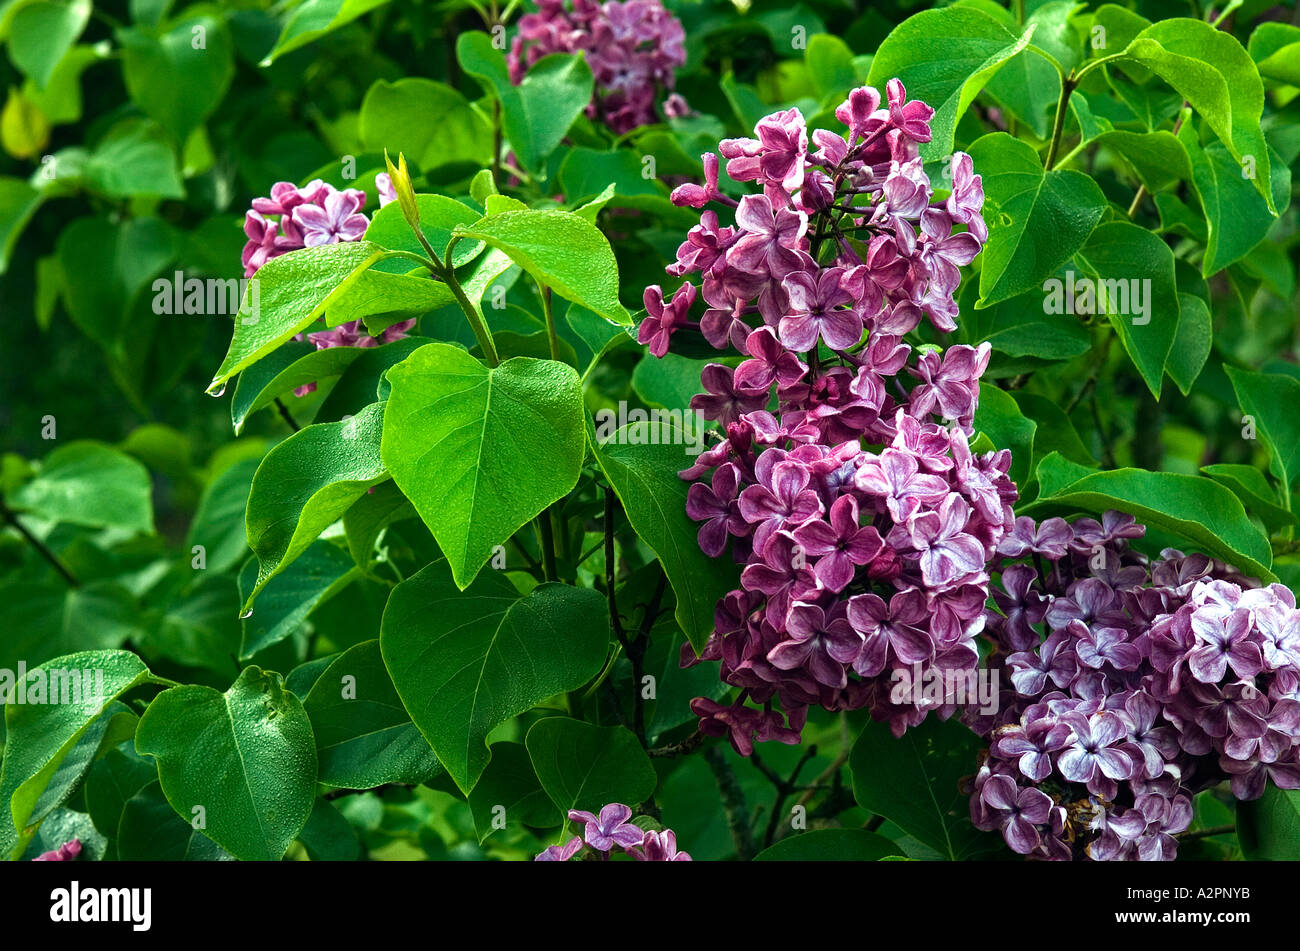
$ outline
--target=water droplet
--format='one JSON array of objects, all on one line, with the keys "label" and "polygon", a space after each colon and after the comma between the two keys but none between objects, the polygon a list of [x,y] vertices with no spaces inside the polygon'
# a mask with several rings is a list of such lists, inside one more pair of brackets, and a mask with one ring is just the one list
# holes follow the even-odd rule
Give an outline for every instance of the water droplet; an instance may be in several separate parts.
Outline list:
[{"label": "water droplet", "polygon": [[206,390],[207,395],[217,398],[222,397],[225,393],[227,384],[225,382],[218,384],[214,384]]},{"label": "water droplet", "polygon": [[252,616],[253,612],[252,608],[250,608],[239,616],[241,620],[247,619]]}]

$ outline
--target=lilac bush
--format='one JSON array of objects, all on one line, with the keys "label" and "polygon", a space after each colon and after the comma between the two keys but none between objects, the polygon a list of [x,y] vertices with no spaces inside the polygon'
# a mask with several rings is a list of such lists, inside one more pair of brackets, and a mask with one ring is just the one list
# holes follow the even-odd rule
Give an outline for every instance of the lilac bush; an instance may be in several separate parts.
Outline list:
[{"label": "lilac bush", "polygon": [[[809,129],[797,108],[760,119],[753,139],[724,140],[718,147],[730,178],[762,188],[735,201],[718,190],[719,156],[704,155],[705,183],[680,185],[671,196],[676,204],[705,210],[667,271],[678,278],[698,274],[707,309],[697,323],[688,316],[698,291],[688,280],[666,301],[660,286],[647,288],[639,339],[661,357],[678,331],[698,332],[717,350],[737,350],[745,359],[735,368],[709,363],[691,405],[726,433],[680,476],[691,481],[686,512],[700,524],[699,545],[711,557],[730,553],[743,567],[739,587],[717,603],[713,635],[698,658],[687,646],[682,663],[718,660],[724,681],[742,690],[731,704],[698,697],[691,705],[705,734],[729,737],[736,751],[748,756],[756,739],[797,743],[811,704],[835,711],[866,707],[900,735],[933,710],[950,717],[955,703],[891,698],[893,673],[900,669],[971,670],[979,663],[974,639],[983,625],[989,561],[1013,525],[1009,451],[973,454],[969,441],[989,346],[917,347],[902,340],[927,318],[937,332],[954,330],[959,268],[970,263],[983,245],[982,186],[966,154],[955,155],[952,192],[936,199],[916,147],[929,139],[930,106],[907,98],[901,82],[890,81],[885,104],[873,87],[856,88],[835,112],[848,133]],[[733,224],[722,224],[712,205],[733,209]]]},{"label": "lilac bush", "polygon": [[563,844],[550,846],[535,857],[535,861],[567,861],[589,849],[586,855],[606,861],[617,851],[624,853],[639,861],[692,861],[690,854],[677,849],[675,833],[670,829],[646,830],[633,823],[633,810],[624,804],[612,803],[604,806],[598,814],[571,809],[568,814],[569,821],[583,824],[583,834],[572,837]]},{"label": "lilac bush", "polygon": [[[360,210],[367,204],[365,192],[358,189],[339,190],[316,178],[306,186],[298,187],[289,182],[279,182],[272,186],[270,197],[255,198],[245,217],[244,231],[248,239],[241,255],[245,278],[251,278],[268,260],[301,248],[361,240],[371,222]],[[348,321],[331,328],[294,337],[299,340],[304,336],[319,350],[342,346],[372,347],[405,337],[417,321],[410,319],[392,324],[375,337],[369,334],[362,320]],[[381,208],[396,198],[388,174],[382,173],[375,178]],[[296,387],[295,394],[300,397],[316,390],[316,383]]]},{"label": "lilac bush", "polygon": [[1152,561],[1128,545],[1146,532],[1132,517],[1109,511],[1100,521],[1020,518],[998,547],[999,555],[1033,562],[1005,565],[984,632],[994,647],[988,663],[1008,675],[999,713],[974,725],[990,740],[989,752],[975,780],[970,813],[978,828],[1000,831],[1015,852],[1050,859],[1172,859],[1178,835],[1193,821],[1192,795],[1228,780],[1236,799],[1257,799],[1269,781],[1284,789],[1300,789],[1300,616],[1292,591],[1279,584],[1264,585],[1209,557],[1167,549]]},{"label": "lilac bush", "polygon": [[[686,62],[685,34],[681,23],[656,0],[611,0],[600,5],[592,0],[574,0],[568,7],[564,0],[538,0],[538,12],[523,15],[507,58],[511,81],[519,85],[530,65],[548,54],[584,52],[597,88],[586,115],[604,123],[618,135],[659,121],[654,102],[660,89],[673,90],[675,68]],[[681,95],[671,94],[662,106],[667,117],[682,115],[688,110]]]}]

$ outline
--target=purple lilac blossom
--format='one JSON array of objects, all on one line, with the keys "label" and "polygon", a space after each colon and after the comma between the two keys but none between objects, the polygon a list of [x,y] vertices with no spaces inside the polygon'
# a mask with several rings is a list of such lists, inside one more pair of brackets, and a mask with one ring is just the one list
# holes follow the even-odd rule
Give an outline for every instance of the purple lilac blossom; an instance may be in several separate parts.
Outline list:
[{"label": "purple lilac blossom", "polygon": [[[933,710],[946,719],[958,709],[954,697],[894,702],[893,673],[913,667],[974,669],[988,588],[988,564],[1015,525],[1009,452],[971,453],[969,441],[989,345],[918,349],[903,340],[927,315],[937,331],[951,331],[960,272],[982,247],[982,185],[967,156],[957,156],[953,193],[936,200],[916,148],[929,139],[930,109],[893,80],[886,95],[860,87],[835,111],[848,132],[810,131],[797,108],[777,112],[757,122],[754,138],[728,139],[703,157],[704,181],[675,188],[673,203],[702,211],[666,272],[686,281],[666,305],[661,287],[648,288],[641,339],[657,357],[669,350],[672,334],[698,334],[714,348],[741,354],[740,366],[709,363],[691,406],[718,423],[720,439],[680,475],[691,482],[686,513],[698,523],[701,549],[715,558],[727,551],[743,566],[739,586],[716,605],[714,632],[699,655],[684,648],[683,664],[719,660],[722,680],[741,691],[729,704],[698,697],[691,705],[706,735],[727,737],[740,755],[750,755],[755,741],[797,742],[811,705],[834,711],[867,708],[899,736]],[[1027,795],[1014,827],[1022,844],[1033,844],[1025,826],[1042,812],[1039,799]],[[717,190],[723,161],[732,180],[753,183],[756,191],[735,201]],[[708,309],[698,324],[688,318],[696,285]],[[1024,604],[1022,621],[1042,618],[1036,605]],[[730,207],[732,223],[718,220]]]},{"label": "purple lilac blossom", "polygon": [[[998,714],[969,719],[990,744],[974,782],[970,813],[978,828],[1001,831],[1012,849],[1040,859],[1171,860],[1177,855],[1177,838],[1192,823],[1192,797],[1224,783],[1239,800],[1257,799],[1270,781],[1280,789],[1300,789],[1300,658],[1292,648],[1300,623],[1293,592],[1278,583],[1265,586],[1218,561],[1168,548],[1152,559],[1128,545],[1146,531],[1133,517],[1111,511],[1098,520],[1049,518],[1040,524],[1021,516],[997,548],[1001,556],[1033,562],[1002,565],[983,633],[994,646],[987,663],[1009,674]],[[1054,804],[1046,815],[1020,807],[1020,797],[1034,789]]]},{"label": "purple lilac blossom", "polygon": [[55,861],[61,862],[75,860],[80,854],[82,850],[82,843],[77,837],[53,849],[37,856],[31,860],[40,862]]},{"label": "purple lilac blossom", "polygon": [[604,806],[598,814],[577,810],[569,810],[568,821],[582,825],[583,832],[561,844],[550,846],[536,856],[535,861],[567,861],[578,855],[607,861],[614,853],[621,852],[639,861],[692,861],[690,853],[678,850],[675,833],[670,829],[646,830],[634,823],[632,808],[620,803],[611,803]]},{"label": "purple lilac blossom", "polygon": [[[529,67],[548,54],[584,52],[595,80],[595,93],[586,115],[602,122],[620,136],[634,129],[660,121],[654,104],[660,89],[671,91],[674,86],[674,69],[686,63],[685,33],[681,23],[657,0],[612,0],[603,4],[588,0],[537,0],[538,12],[524,15],[507,56],[510,80],[520,85]],[[690,115],[690,108],[680,95],[673,93],[663,104],[663,114],[670,118]]]}]

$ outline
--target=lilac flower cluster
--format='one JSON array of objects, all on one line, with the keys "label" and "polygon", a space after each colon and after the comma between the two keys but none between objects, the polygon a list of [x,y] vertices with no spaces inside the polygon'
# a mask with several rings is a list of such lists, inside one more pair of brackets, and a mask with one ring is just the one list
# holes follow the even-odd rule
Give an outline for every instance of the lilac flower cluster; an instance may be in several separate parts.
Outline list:
[{"label": "lilac flower cluster", "polygon": [[246,277],[251,277],[268,260],[297,249],[358,240],[364,235],[370,221],[360,212],[366,201],[365,193],[357,189],[338,190],[317,178],[302,188],[285,181],[272,186],[270,197],[254,198],[251,210],[246,213],[244,229],[248,240],[241,255]]},{"label": "lilac flower cluster", "polygon": [[978,828],[1000,831],[1015,852],[1050,859],[1173,859],[1177,836],[1191,824],[1193,794],[1229,779],[1237,799],[1258,799],[1269,780],[1284,789],[1300,788],[1300,616],[1293,593],[1279,584],[1265,586],[1206,556],[1167,549],[1153,562],[1128,546],[1146,530],[1131,517],[1108,511],[1100,521],[1020,518],[997,550],[1003,557],[1033,561],[1004,566],[984,632],[995,645],[989,663],[1010,675],[998,714],[974,725],[990,739],[990,751],[975,780],[970,812]]},{"label": "lilac flower cluster", "polygon": [[669,829],[658,831],[643,829],[632,822],[632,810],[624,804],[612,803],[603,807],[598,815],[573,809],[567,814],[570,821],[584,823],[583,835],[574,837],[561,845],[550,846],[535,857],[535,861],[568,861],[584,850],[584,844],[591,850],[589,854],[602,860],[608,860],[616,848],[640,861],[692,861],[690,854],[677,849],[675,833]]},{"label": "lilac flower cluster", "polygon": [[739,586],[716,605],[714,632],[699,658],[686,648],[682,663],[719,659],[723,681],[741,688],[740,698],[726,706],[701,697],[691,703],[705,734],[725,736],[745,756],[759,739],[795,743],[813,703],[834,711],[867,707],[899,735],[934,709],[950,717],[955,703],[891,698],[895,670],[973,670],[979,661],[974,641],[984,622],[988,563],[1013,522],[1009,451],[974,455],[968,443],[990,345],[915,348],[902,340],[927,316],[939,331],[954,330],[959,269],[978,254],[985,236],[982,185],[968,155],[956,154],[951,193],[936,201],[916,148],[929,139],[930,106],[907,99],[902,83],[889,82],[885,107],[872,87],[856,88],[836,111],[848,134],[808,130],[798,109],[775,113],[757,123],[755,139],[725,140],[719,146],[730,178],[762,187],[736,202],[718,191],[718,156],[704,155],[705,185],[682,185],[672,193],[676,204],[702,209],[711,202],[736,209],[732,226],[707,209],[667,270],[676,277],[700,273],[707,310],[697,325],[687,317],[698,290],[688,281],[666,303],[658,286],[647,289],[639,339],[660,357],[680,329],[698,330],[715,349],[736,348],[746,359],[735,368],[709,363],[692,406],[719,423],[726,436],[680,475],[691,481],[686,513],[701,524],[698,544],[711,557],[730,551],[744,565]]},{"label": "lilac flower cluster", "polygon": [[[520,84],[529,66],[548,54],[583,52],[594,76],[596,93],[587,110],[588,117],[602,121],[618,135],[659,120],[654,107],[659,87],[671,90],[674,85],[674,68],[685,63],[684,30],[680,22],[656,0],[612,0],[602,4],[589,0],[573,0],[570,8],[563,0],[538,0],[538,12],[523,16],[507,59],[512,83]],[[688,112],[681,95],[671,94],[663,108],[669,118]]]},{"label": "lilac flower cluster", "polygon": [[[302,188],[285,181],[272,186],[270,197],[255,198],[245,217],[244,231],[248,239],[242,253],[245,278],[251,278],[268,260],[298,249],[361,240],[369,225],[369,219],[361,211],[367,201],[364,191],[357,189],[339,190],[317,178]],[[319,350],[342,346],[372,347],[405,337],[416,320],[412,319],[393,324],[376,337],[369,334],[360,320],[345,322],[335,327],[304,335]],[[375,179],[381,208],[396,198],[389,176],[383,172]],[[311,383],[295,388],[295,395],[301,397],[315,390],[317,384]]]}]

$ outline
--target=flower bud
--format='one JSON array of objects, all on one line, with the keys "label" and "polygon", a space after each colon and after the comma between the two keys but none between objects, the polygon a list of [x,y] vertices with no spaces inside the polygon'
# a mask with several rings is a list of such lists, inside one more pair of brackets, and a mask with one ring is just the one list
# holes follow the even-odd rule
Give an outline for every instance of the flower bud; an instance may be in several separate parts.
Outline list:
[{"label": "flower bud", "polygon": [[390,179],[404,217],[408,224],[418,232],[420,227],[420,216],[409,174],[404,158],[404,154],[400,152],[398,164],[395,168],[385,149],[384,157]]}]

